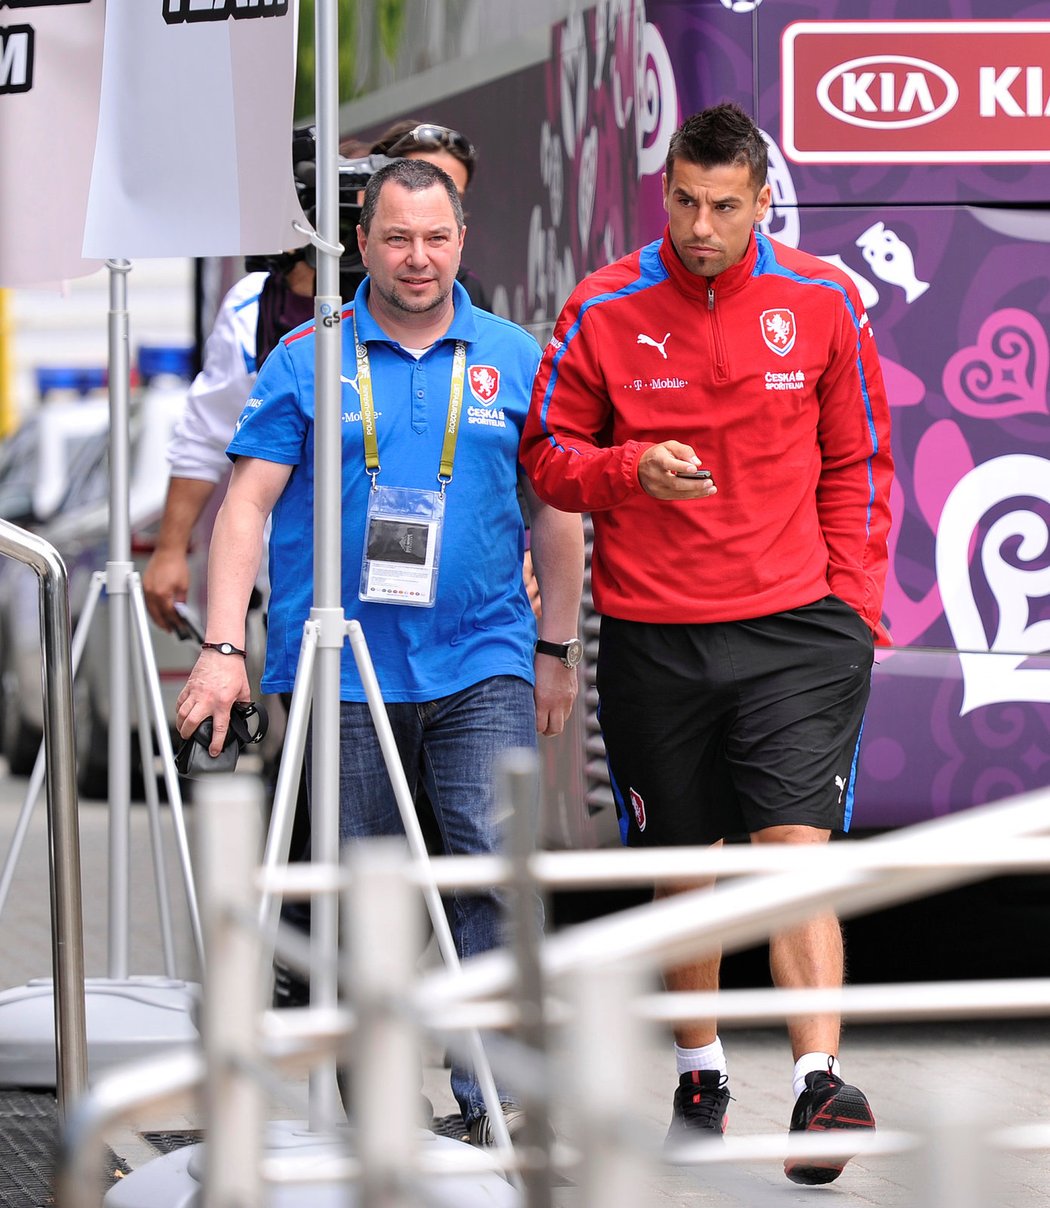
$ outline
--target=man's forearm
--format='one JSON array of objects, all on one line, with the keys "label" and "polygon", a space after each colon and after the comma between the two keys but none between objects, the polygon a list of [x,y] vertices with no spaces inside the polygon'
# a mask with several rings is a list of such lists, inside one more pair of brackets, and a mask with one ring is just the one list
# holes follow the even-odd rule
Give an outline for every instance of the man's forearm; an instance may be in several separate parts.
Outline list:
[{"label": "man's forearm", "polygon": [[[584,555],[582,521],[579,515],[561,512],[532,497],[529,501],[531,514],[531,547],[534,565],[540,588],[542,607],[538,627],[542,639],[561,644],[577,634],[584,568]],[[535,697],[537,732],[547,736],[561,734],[571,712],[578,688],[577,672],[553,658],[537,653],[535,660]]]},{"label": "man's forearm", "polygon": [[245,457],[237,461],[222,505],[216,517],[209,554],[207,641],[228,641],[242,648],[248,603],[261,563],[266,522],[291,473],[291,466]]},{"label": "man's forearm", "polygon": [[532,501],[531,548],[534,568],[539,584],[542,603],[542,616],[539,624],[540,636],[546,640],[560,642],[576,635],[579,619],[584,567],[584,548],[582,522],[580,515],[562,512],[548,505]]},{"label": "man's forearm", "polygon": [[216,484],[210,481],[177,477],[172,477],[169,482],[166,500],[157,538],[158,550],[185,552],[189,547],[194,528],[216,488]]},{"label": "man's forearm", "polygon": [[195,525],[215,490],[215,484],[209,481],[174,476],[170,481],[156,544],[143,574],[142,581],[147,609],[154,622],[163,629],[177,633],[181,631],[182,623],[176,608],[177,603],[186,599],[190,583],[188,553]]},{"label": "man's forearm", "polygon": [[232,508],[228,497],[216,517],[209,554],[207,636],[208,641],[228,641],[240,647],[244,645],[245,621],[251,593],[256,581],[262,556],[265,518],[253,508]]}]

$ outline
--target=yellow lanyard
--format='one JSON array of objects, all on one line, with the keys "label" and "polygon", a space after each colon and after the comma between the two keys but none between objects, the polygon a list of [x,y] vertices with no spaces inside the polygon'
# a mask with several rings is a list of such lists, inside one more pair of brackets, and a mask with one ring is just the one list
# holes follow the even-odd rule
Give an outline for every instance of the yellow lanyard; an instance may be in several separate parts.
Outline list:
[{"label": "yellow lanyard", "polygon": [[[357,371],[357,384],[361,407],[366,472],[370,474],[374,490],[377,476],[380,471],[375,412],[367,346],[358,338],[356,312],[353,316],[353,331],[356,351]],[[466,349],[465,343],[459,339],[455,345],[448,410],[438,475],[442,495],[451,480],[464,393]]]}]

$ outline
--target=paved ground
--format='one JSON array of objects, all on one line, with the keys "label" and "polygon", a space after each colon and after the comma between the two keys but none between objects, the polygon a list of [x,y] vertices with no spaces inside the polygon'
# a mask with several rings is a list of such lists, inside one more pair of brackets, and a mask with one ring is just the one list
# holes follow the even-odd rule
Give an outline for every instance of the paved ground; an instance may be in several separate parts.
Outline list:
[{"label": "paved ground", "polygon": [[[843,1075],[866,1090],[881,1130],[929,1128],[942,1091],[989,1123],[1004,1125],[1050,1122],[1050,1028],[1043,1023],[856,1028],[851,1030],[842,1049]],[[897,1155],[853,1160],[836,1183],[822,1188],[800,1188],[785,1180],[780,1161],[662,1173],[654,1180],[647,1204],[703,1208],[738,1205],[750,1208],[790,1208],[819,1200],[845,1206],[877,1205],[881,1208],[949,1208],[1034,1208],[1050,1201],[1050,1149],[1034,1154],[999,1156],[986,1162],[975,1149],[972,1155],[976,1172],[992,1176],[987,1192],[970,1199],[934,1200],[925,1189],[929,1148],[920,1161]],[[735,1138],[784,1131],[791,1113],[790,1056],[780,1030],[749,1030],[725,1034],[733,1096],[726,1145],[731,1150]],[[671,1059],[663,1050],[654,1053],[639,1113],[657,1132],[662,1132],[670,1116],[670,1097],[674,1084]],[[571,1188],[564,1190],[556,1202],[565,1208],[576,1208]]]},{"label": "paved ground", "polygon": [[[51,975],[51,945],[48,885],[46,811],[43,796],[35,809],[0,923],[0,989],[20,985],[32,978]],[[107,804],[99,801],[82,801],[79,814],[82,857],[85,963],[85,976],[107,976],[109,966],[107,888],[108,882],[109,816]],[[154,877],[149,846],[147,809],[140,802],[131,809],[131,871],[129,921],[129,969],[132,974],[163,973]],[[196,965],[182,890],[182,882],[166,808],[165,813],[165,862],[173,906],[177,964],[181,976],[194,978]],[[28,781],[0,774],[0,859],[6,860]],[[185,812],[192,839],[192,807]]]},{"label": "paved ground", "polygon": [[[867,1091],[882,1130],[927,1128],[938,1110],[955,1112],[1000,1128],[1050,1122],[1050,1019],[1037,1021],[851,1028],[843,1048],[844,1074]],[[864,1205],[900,1208],[1043,1208],[1050,1200],[1050,1148],[1021,1153],[1001,1153],[986,1162],[975,1143],[944,1157],[960,1184],[948,1198],[936,1200],[923,1182],[929,1147],[920,1159],[888,1155],[853,1161],[839,1181],[823,1189],[799,1189],[785,1180],[778,1162],[694,1170],[653,1169],[645,1205],[790,1207],[819,1199],[848,1208]],[[784,1037],[777,1029],[726,1032],[734,1099],[730,1112],[729,1149],[736,1138],[785,1130],[790,1111],[790,1059]],[[50,972],[45,818],[42,803],[33,821],[0,928],[0,989]],[[81,805],[85,922],[87,974],[106,974],[106,893],[107,810],[101,803]],[[139,805],[132,809],[133,895],[131,914],[131,973],[160,973],[161,962],[148,856],[146,810]],[[638,1103],[639,1129],[658,1139],[666,1126],[675,1079],[671,1055],[663,1040],[646,1056],[644,1092]],[[133,1168],[154,1158],[156,1151],[141,1138],[144,1131],[187,1130],[201,1125],[196,1112],[136,1117],[109,1138],[114,1151]],[[0,776],[0,852],[6,852],[26,782]],[[447,1076],[436,1050],[430,1054],[423,1081],[439,1116],[454,1112]],[[178,871],[169,846],[167,863],[175,895],[180,974],[193,977],[194,961],[178,887]],[[567,1185],[554,1192],[557,1208],[580,1208],[579,1190]],[[948,1108],[936,1107],[941,1095],[948,1096]],[[569,1106],[558,1108],[564,1126]]]}]

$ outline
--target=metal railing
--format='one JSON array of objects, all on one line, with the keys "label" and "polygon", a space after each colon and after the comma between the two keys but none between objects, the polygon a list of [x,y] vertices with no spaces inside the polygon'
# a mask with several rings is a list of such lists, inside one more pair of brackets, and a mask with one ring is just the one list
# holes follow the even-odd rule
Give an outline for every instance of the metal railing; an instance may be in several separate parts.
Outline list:
[{"label": "metal railing", "polygon": [[72,692],[72,647],[66,567],[56,549],[36,535],[0,519],[0,554],[24,563],[36,573],[40,587],[41,666],[48,829],[56,1054],[56,1084],[60,1114],[65,1114],[87,1085],[87,1052],[80,852]]},{"label": "metal railing", "polygon": [[[423,870],[389,841],[353,845],[346,865],[241,871],[240,890],[219,892],[202,883],[209,913],[219,899],[225,944],[246,944],[239,932],[257,933],[261,894],[343,894],[347,952],[329,957],[342,976],[346,1007],[261,1012],[258,980],[240,974],[240,992],[205,982],[205,997],[222,989],[224,1020],[217,1047],[103,1079],[83,1101],[68,1128],[57,1203],[63,1208],[94,1208],[91,1158],[114,1121],[138,1106],[209,1085],[207,1128],[242,1195],[256,1196],[262,1184],[316,1185],[355,1179],[363,1208],[396,1208],[431,1203],[439,1179],[478,1170],[478,1152],[436,1153],[422,1147],[412,1110],[418,1094],[417,1042],[425,1029],[457,1051],[472,1028],[511,1032],[487,1046],[495,1070],[541,1118],[561,1100],[572,1103],[573,1132],[562,1142],[534,1132],[502,1168],[517,1172],[522,1205],[550,1205],[555,1174],[574,1179],[580,1208],[635,1208],[644,1203],[662,1160],[662,1137],[635,1115],[640,1080],[639,1061],[653,1026],[715,1013],[723,1026],[777,1022],[797,1013],[840,1013],[847,1019],[892,1020],[1050,1015],[1050,979],[846,987],[834,990],[745,990],[706,995],[650,992],[655,971],[668,963],[749,946],[820,910],[854,915],[998,873],[1050,869],[1050,792],[1039,792],[859,843],[799,848],[771,847],[530,854],[519,832],[505,858],[433,858]],[[847,1135],[788,1134],[737,1136],[723,1146],[682,1144],[669,1156],[679,1167],[704,1166],[707,1177],[731,1178],[728,1166],[806,1156],[911,1154],[918,1164],[926,1208],[977,1208],[981,1165],[993,1152],[1050,1150],[1050,1121],[982,1132],[957,1104],[933,1104],[925,1132],[902,1129]],[[333,1133],[334,1150],[323,1162],[261,1151],[258,1104],[277,1072],[335,1058],[353,1067],[353,1138]],[[411,919],[418,916],[422,886],[468,887],[496,882],[509,886],[515,915],[513,944],[450,969],[418,974]],[[687,892],[540,938],[533,903],[535,893],[556,887],[681,882],[685,877],[719,876],[716,888]],[[537,790],[536,764],[518,754],[502,774],[500,798],[507,817],[525,816]],[[237,829],[236,791],[226,787],[223,808],[200,811]],[[205,1184],[204,1208],[259,1200],[225,1198]],[[233,874],[228,861],[212,861],[205,880]],[[209,968],[220,968],[226,956],[214,952]],[[237,1084],[216,1093],[218,1077]]]}]

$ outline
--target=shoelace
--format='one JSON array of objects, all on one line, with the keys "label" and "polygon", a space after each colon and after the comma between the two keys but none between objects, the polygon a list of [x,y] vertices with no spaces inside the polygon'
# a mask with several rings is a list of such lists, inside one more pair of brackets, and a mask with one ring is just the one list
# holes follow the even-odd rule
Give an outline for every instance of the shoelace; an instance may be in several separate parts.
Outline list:
[{"label": "shoelace", "polygon": [[701,1128],[721,1128],[721,1117],[725,1104],[733,1098],[726,1088],[728,1077],[723,1075],[718,1087],[705,1089],[695,1086],[684,1086],[679,1088],[681,1115]]},{"label": "shoelace", "polygon": [[807,1088],[816,1096],[822,1096],[837,1089],[844,1084],[841,1079],[829,1071],[819,1071]]}]

